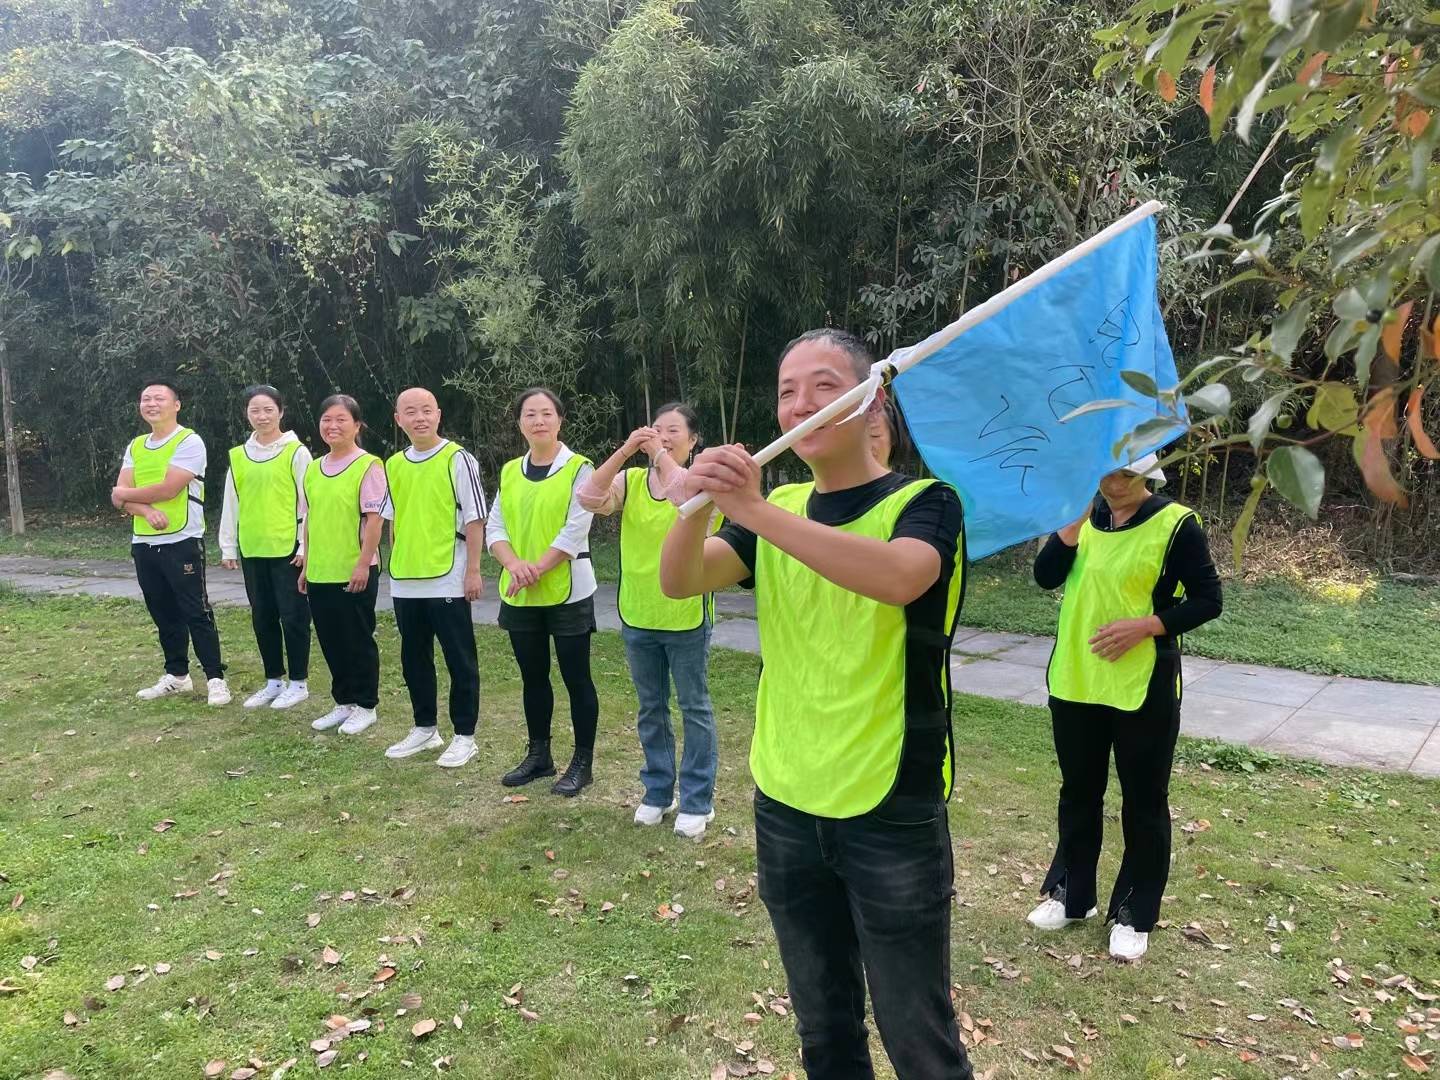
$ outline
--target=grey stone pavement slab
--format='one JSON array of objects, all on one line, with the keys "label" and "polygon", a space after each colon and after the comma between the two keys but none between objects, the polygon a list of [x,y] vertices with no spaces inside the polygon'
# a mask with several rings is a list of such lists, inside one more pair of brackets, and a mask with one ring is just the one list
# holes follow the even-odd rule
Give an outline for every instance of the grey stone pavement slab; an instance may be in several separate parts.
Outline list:
[{"label": "grey stone pavement slab", "polygon": [[[1440,779],[1440,688],[1325,676],[1189,656],[1184,658],[1185,691],[1182,708],[1182,731],[1188,735],[1251,745],[1275,752],[1335,764],[1411,772]],[[956,691],[1043,707],[1047,699],[1045,671],[1054,641],[1049,638],[960,627],[953,642],[952,682]],[[0,580],[24,591],[140,598],[131,567],[127,562],[0,556]],[[718,596],[714,645],[743,651],[758,652],[753,600],[749,594],[728,593]],[[246,604],[240,573],[211,567],[209,591],[214,603]],[[602,584],[596,595],[597,622],[602,629],[619,629],[615,585]],[[472,606],[476,623],[494,625],[498,619],[499,599],[491,594]],[[379,608],[391,610],[387,579],[382,579]]]}]

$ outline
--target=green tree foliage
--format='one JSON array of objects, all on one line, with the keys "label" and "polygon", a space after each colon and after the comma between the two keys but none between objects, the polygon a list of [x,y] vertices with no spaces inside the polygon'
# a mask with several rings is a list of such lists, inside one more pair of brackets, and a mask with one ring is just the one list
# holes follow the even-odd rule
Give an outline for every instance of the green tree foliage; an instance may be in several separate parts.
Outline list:
[{"label": "green tree foliage", "polygon": [[[1244,444],[1256,452],[1257,463],[1246,507],[1235,528],[1237,562],[1256,506],[1268,486],[1314,518],[1326,484],[1326,468],[1314,449],[1337,439],[1347,440],[1368,489],[1383,502],[1405,508],[1409,499],[1397,476],[1438,455],[1424,425],[1424,390],[1434,376],[1440,322],[1435,310],[1440,273],[1440,15],[1424,3],[1379,4],[1376,0],[1242,0],[1238,3],[1146,1],[1102,37],[1114,47],[1096,67],[1119,83],[1129,76],[1171,102],[1194,80],[1196,103],[1208,115],[1211,138],[1251,139],[1259,124],[1274,116],[1293,162],[1250,236],[1241,237],[1226,223],[1207,232],[1205,248],[1230,257],[1239,269],[1222,286],[1259,282],[1275,305],[1269,318],[1231,351],[1195,367],[1189,378],[1209,383],[1190,398],[1211,415],[1203,431],[1206,445]],[[1244,416],[1229,408],[1229,382],[1263,385],[1264,399]]]}]

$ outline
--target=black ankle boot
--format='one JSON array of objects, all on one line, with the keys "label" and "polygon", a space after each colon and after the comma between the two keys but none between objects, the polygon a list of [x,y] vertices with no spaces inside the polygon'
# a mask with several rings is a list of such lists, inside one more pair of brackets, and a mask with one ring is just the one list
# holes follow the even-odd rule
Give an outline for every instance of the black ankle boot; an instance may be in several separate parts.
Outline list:
[{"label": "black ankle boot", "polygon": [[550,739],[531,741],[528,745],[527,754],[521,763],[502,777],[502,785],[509,787],[515,787],[527,784],[537,779],[557,775],[550,749]]},{"label": "black ankle boot", "polygon": [[593,782],[592,769],[593,751],[576,749],[570,765],[552,787],[552,792],[567,797],[573,797],[579,794],[582,789]]}]

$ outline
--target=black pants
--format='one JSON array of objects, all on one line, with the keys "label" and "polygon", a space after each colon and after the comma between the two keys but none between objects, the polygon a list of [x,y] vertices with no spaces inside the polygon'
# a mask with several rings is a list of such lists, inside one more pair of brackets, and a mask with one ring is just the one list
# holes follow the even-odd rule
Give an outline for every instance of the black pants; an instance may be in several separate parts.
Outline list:
[{"label": "black pants", "polygon": [[318,642],[331,674],[333,699],[338,704],[374,709],[378,703],[379,654],[375,636],[376,617],[375,612],[379,581],[378,567],[371,567],[368,587],[361,593],[346,592],[344,583],[324,584],[308,582],[308,600]]},{"label": "black pants", "polygon": [[971,1080],[973,1073],[959,1035],[950,994],[950,928],[953,891],[953,864],[945,806],[937,799],[896,796],[872,813],[849,819],[818,818],[771,799],[757,790],[754,801],[759,894],[768,909],[784,964],[807,1076],[812,1080],[866,1080],[874,1076],[864,1019],[867,982],[882,1043],[899,1080]]},{"label": "black pants", "polygon": [[1181,694],[1178,657],[1159,657],[1141,709],[1129,712],[1101,705],[1075,703],[1049,698],[1054,739],[1062,781],[1058,807],[1058,845],[1040,895],[1044,896],[1063,886],[1067,917],[1080,918],[1097,903],[1097,866],[1102,846],[1103,810],[1112,747],[1122,794],[1123,857],[1105,918],[1118,920],[1141,932],[1149,932],[1157,920],[1170,866],[1171,836],[1168,788],[1179,725]]},{"label": "black pants", "polygon": [[464,598],[393,598],[394,610],[401,641],[401,658],[403,674],[410,696],[415,726],[434,728],[437,724],[437,680],[433,646],[438,637],[450,678],[449,715],[456,735],[473,736],[478,720],[479,694],[479,673],[471,606]]},{"label": "black pants", "polygon": [[305,681],[308,677],[310,645],[310,610],[305,597],[298,589],[299,570],[287,557],[241,558],[241,566],[250,607],[252,624],[267,679],[283,679],[287,676],[293,681]]},{"label": "black pants", "polygon": [[[554,703],[554,697],[550,679],[550,635],[542,631],[512,631],[508,632],[522,679],[522,693],[529,740],[550,740]],[[569,696],[576,750],[593,751],[598,723],[598,698],[590,669],[590,633],[554,636],[556,658]]]},{"label": "black pants", "polygon": [[181,679],[189,674],[189,648],[191,644],[207,679],[223,677],[224,669],[215,617],[207,595],[204,541],[194,537],[166,544],[133,543],[132,551],[138,583],[157,631],[164,656],[164,671]]}]

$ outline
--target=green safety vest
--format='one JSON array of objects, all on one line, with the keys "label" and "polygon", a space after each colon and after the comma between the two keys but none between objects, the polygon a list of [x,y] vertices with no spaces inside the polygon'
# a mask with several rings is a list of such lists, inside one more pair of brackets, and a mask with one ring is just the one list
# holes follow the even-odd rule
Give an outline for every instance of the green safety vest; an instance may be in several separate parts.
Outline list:
[{"label": "green safety vest", "polygon": [[[193,432],[186,427],[179,427],[160,447],[153,449],[146,446],[147,435],[138,436],[131,444],[134,486],[141,489],[164,480],[171,461],[180,444]],[[150,505],[166,514],[168,522],[164,529],[156,529],[142,516],[133,517],[133,531],[135,536],[152,536],[171,535],[182,531],[188,523],[190,495],[188,483],[172,498]],[[202,492],[197,500],[203,507],[203,477],[199,477]]]},{"label": "green safety vest", "polygon": [[[590,461],[579,454],[573,454],[561,469],[540,481],[529,480],[524,473],[522,457],[505,463],[501,473],[500,498],[501,511],[511,547],[522,561],[537,562],[564,528],[578,471]],[[537,583],[519,591],[514,597],[507,595],[511,579],[509,571],[502,571],[499,586],[502,603],[521,607],[555,606],[569,601],[572,587],[571,560],[566,560],[540,578]]]},{"label": "green safety vest", "polygon": [[657,499],[650,493],[647,468],[630,468],[625,473],[625,498],[621,514],[620,537],[620,574],[618,590],[618,611],[623,624],[638,629],[672,631],[691,631],[702,626],[707,616],[713,617],[713,594],[677,600],[664,596],[659,583],[660,556],[665,536],[678,518],[678,509],[666,498]]},{"label": "green safety vest", "polygon": [[421,462],[411,461],[402,450],[385,461],[388,492],[394,512],[392,523],[393,539],[389,568],[391,578],[397,580],[435,579],[447,575],[454,567],[457,538],[464,538],[455,528],[458,500],[453,481],[453,459],[462,448],[452,441]]},{"label": "green safety vest", "polygon": [[286,444],[274,458],[259,462],[250,458],[244,444],[229,450],[230,472],[236,494],[239,548],[242,556],[249,558],[272,558],[293,556],[297,546],[299,521],[299,494],[293,471],[294,457],[302,445],[297,439]]},{"label": "green safety vest", "polygon": [[1109,531],[1095,529],[1087,519],[1080,529],[1075,558],[1065,582],[1056,641],[1048,669],[1049,694],[1063,701],[1106,705],[1125,711],[1137,711],[1144,701],[1157,657],[1154,638],[1144,639],[1113,663],[1094,654],[1088,641],[1100,627],[1117,620],[1145,617],[1154,614],[1153,594],[1177,529],[1195,511],[1176,503],[1169,503],[1147,520],[1132,528]]},{"label": "green safety vest", "polygon": [[[905,607],[882,603],[843,589],[762,538],[757,540],[755,574],[756,613],[762,662],[749,767],[762,793],[799,810],[822,817],[847,818],[867,813],[883,803],[894,787],[903,753],[907,723],[905,695],[907,628]],[[905,485],[852,521],[834,527],[844,532],[889,540],[903,509],[935,480],[917,480]],[[813,482],[777,488],[767,501],[805,517]],[[952,632],[963,581],[963,561],[958,554],[950,584],[944,638]],[[951,784],[951,741],[948,737],[942,784],[947,799]],[[948,648],[942,660],[948,708]]]},{"label": "green safety vest", "polygon": [[360,492],[362,483],[371,466],[379,460],[376,456],[363,452],[336,476],[326,476],[321,466],[322,458],[312,459],[303,480],[308,507],[307,514],[308,542],[306,556],[306,577],[310,582],[328,584],[348,582],[361,554],[362,515],[360,509]]}]

